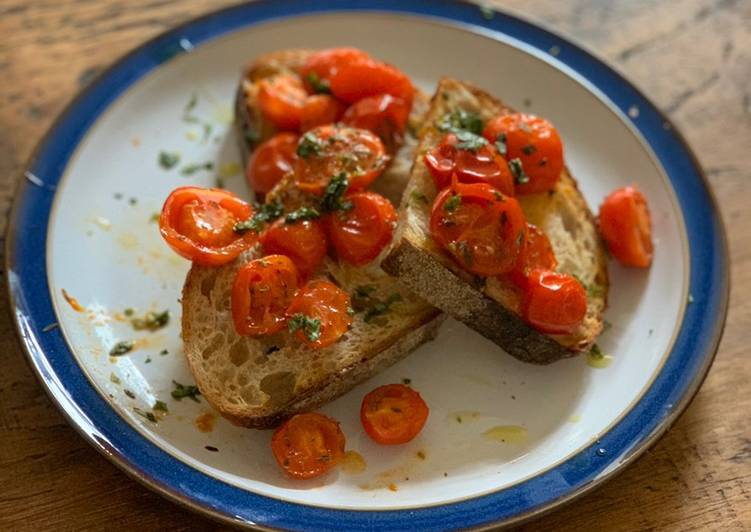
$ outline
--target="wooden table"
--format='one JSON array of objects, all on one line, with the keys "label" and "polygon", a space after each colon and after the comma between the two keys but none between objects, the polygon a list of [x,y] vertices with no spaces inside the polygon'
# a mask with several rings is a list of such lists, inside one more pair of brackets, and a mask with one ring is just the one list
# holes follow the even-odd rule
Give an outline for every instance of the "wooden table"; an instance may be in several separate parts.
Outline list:
[{"label": "wooden table", "polygon": [[[527,527],[531,530],[704,530],[709,529],[742,530],[751,526],[751,376],[748,345],[751,328],[751,55],[751,0],[631,0],[612,3],[608,0],[508,0],[502,4],[544,22],[579,41],[613,63],[656,102],[684,132],[703,165],[717,195],[729,234],[732,263],[733,291],[726,331],[714,366],[694,402],[666,437],[621,475],[593,493]],[[85,443],[65,422],[33,376],[18,345],[8,312],[0,315],[0,349],[4,365],[0,375],[0,530],[102,529],[181,530],[216,528],[215,524],[165,500],[129,479]],[[59,0],[53,1],[1,0],[0,5],[0,197],[0,211],[7,212],[23,164],[41,136],[70,99],[101,70],[142,41],[185,20],[231,2],[203,0],[178,1],[164,0]],[[1,290],[2,306],[7,307],[7,295]]]}]

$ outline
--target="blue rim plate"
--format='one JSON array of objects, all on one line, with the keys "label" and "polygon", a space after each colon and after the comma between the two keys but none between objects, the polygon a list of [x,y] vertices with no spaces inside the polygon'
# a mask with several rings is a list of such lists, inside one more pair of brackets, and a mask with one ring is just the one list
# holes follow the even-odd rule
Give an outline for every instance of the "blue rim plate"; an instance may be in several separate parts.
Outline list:
[{"label": "blue rim plate", "polygon": [[[493,526],[526,520],[588,491],[628,465],[671,426],[696,393],[713,360],[725,322],[729,290],[728,259],[726,239],[716,205],[700,167],[682,137],[653,104],[615,70],[575,44],[538,25],[501,11],[490,13],[474,4],[456,1],[437,2],[369,0],[316,3],[264,0],[217,11],[175,28],[143,44],[109,68],[67,107],[32,155],[19,188],[9,226],[6,254],[10,298],[20,338],[37,376],[70,422],[93,446],[134,478],[183,505],[228,522],[266,528],[365,529],[439,529]],[[355,511],[306,506],[251,493],[201,473],[163,451],[122,420],[90,383],[60,332],[44,328],[56,320],[47,279],[47,234],[55,190],[71,155],[94,121],[124,90],[164,62],[188,48],[187,43],[197,46],[229,32],[275,19],[313,13],[353,10],[374,11],[422,16],[456,24],[491,37],[503,33],[542,53],[555,49],[559,63],[610,100],[623,114],[636,105],[640,111],[631,123],[652,150],[670,180],[682,212],[690,246],[690,295],[697,304],[688,304],[677,337],[661,371],[637,403],[597,442],[551,469],[504,490],[449,504],[409,510]],[[612,450],[606,458],[592,459],[599,446]]]}]

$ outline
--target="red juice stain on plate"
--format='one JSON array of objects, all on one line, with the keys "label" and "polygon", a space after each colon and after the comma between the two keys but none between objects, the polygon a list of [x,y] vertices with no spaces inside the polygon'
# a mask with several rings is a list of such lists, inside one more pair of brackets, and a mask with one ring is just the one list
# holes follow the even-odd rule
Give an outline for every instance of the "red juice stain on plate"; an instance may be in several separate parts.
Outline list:
[{"label": "red juice stain on plate", "polygon": [[213,430],[216,419],[215,415],[211,412],[206,411],[199,415],[194,421],[196,428],[201,432],[207,433]]},{"label": "red juice stain on plate", "polygon": [[77,299],[69,295],[65,289],[61,289],[62,294],[65,299],[74,311],[78,312],[82,312],[86,309],[77,301]]}]

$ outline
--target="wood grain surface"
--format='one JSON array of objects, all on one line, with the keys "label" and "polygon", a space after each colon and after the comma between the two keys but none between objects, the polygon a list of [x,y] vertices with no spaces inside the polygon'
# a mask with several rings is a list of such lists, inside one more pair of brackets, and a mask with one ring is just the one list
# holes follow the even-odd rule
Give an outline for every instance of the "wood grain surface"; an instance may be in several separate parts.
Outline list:
[{"label": "wood grain surface", "polygon": [[[733,290],[726,331],[715,363],[699,394],[668,435],[618,477],[584,498],[525,527],[529,530],[744,530],[751,527],[751,370],[747,335],[751,330],[751,14],[751,0],[568,0],[510,0],[497,3],[544,22],[585,45],[616,65],[676,122],[697,154],[718,198],[730,240]],[[220,527],[165,500],[128,478],[84,442],[56,410],[31,372],[18,345],[8,311],[0,313],[0,346],[3,368],[0,372],[0,530],[202,530]],[[0,0],[0,233],[5,234],[6,216],[20,172],[32,149],[68,101],[100,71],[141,42],[185,20],[232,2],[203,0],[178,1],[166,0]],[[7,295],[2,289],[0,306],[8,308]]]}]

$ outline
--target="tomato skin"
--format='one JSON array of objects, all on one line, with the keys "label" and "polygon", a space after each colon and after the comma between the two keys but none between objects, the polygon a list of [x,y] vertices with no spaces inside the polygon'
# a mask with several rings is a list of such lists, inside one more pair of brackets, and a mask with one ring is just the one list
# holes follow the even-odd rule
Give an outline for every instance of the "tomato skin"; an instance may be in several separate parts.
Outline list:
[{"label": "tomato skin", "polygon": [[553,188],[559,179],[563,168],[563,149],[560,137],[554,126],[549,122],[534,115],[522,113],[513,113],[499,116],[491,120],[486,125],[482,135],[490,142],[494,144],[500,134],[505,134],[507,151],[506,159],[510,161],[517,158],[521,161],[524,171],[530,179],[528,183],[517,183],[516,188],[517,194],[528,194],[544,192]]},{"label": "tomato skin", "polygon": [[302,108],[301,123],[300,128],[302,132],[307,131],[321,125],[330,124],[339,121],[346,109],[345,105],[330,95],[322,94],[308,96]]},{"label": "tomato skin", "polygon": [[248,232],[242,235],[234,232],[234,225],[249,218],[254,213],[251,206],[230,192],[219,189],[208,189],[188,186],[175,189],[165,200],[159,220],[160,233],[170,247],[181,256],[197,264],[207,266],[219,266],[235,259],[240,253],[254,244],[257,238],[256,233]]},{"label": "tomato skin", "polygon": [[653,246],[651,234],[651,219],[646,199],[636,186],[626,186],[612,192],[604,201],[600,208],[599,217],[600,230],[612,255],[621,263],[626,266],[646,268],[650,266],[653,254]]},{"label": "tomato skin", "polygon": [[250,187],[258,194],[266,194],[280,181],[283,176],[292,171],[296,157],[295,153],[299,136],[290,132],[284,132],[276,135],[263,143],[251,153],[246,170],[246,179]]},{"label": "tomato skin", "polygon": [[231,300],[233,323],[238,334],[248,336],[258,336],[272,334],[283,329],[286,323],[286,310],[299,286],[299,273],[291,260],[283,255],[270,255],[248,262],[237,272],[233,285]]},{"label": "tomato skin", "polygon": [[324,86],[329,86],[331,78],[336,74],[341,66],[357,60],[366,60],[370,58],[366,52],[355,48],[347,47],[324,49],[312,53],[301,68],[301,76],[309,92],[315,92],[310,82],[311,74],[314,74],[320,84]]},{"label": "tomato skin", "polygon": [[334,96],[348,103],[353,103],[364,98],[381,94],[388,94],[403,99],[410,107],[414,96],[414,88],[409,78],[401,71],[390,65],[370,59],[358,59],[341,65],[330,80],[330,88]]},{"label": "tomato skin", "polygon": [[294,416],[288,420],[274,432],[271,442],[272,451],[277,462],[287,475],[296,479],[311,479],[324,474],[336,466],[344,458],[345,437],[337,421],[318,413],[303,413]]},{"label": "tomato skin", "polygon": [[410,441],[416,437],[424,426],[429,414],[429,408],[418,392],[403,384],[391,384],[379,387],[367,394],[363,399],[360,412],[361,421],[366,432],[371,439],[380,444],[391,445],[402,444]]},{"label": "tomato skin", "polygon": [[287,318],[294,319],[296,315],[301,314],[308,318],[320,321],[320,338],[312,339],[307,336],[304,330],[299,329],[294,332],[295,337],[301,342],[313,348],[322,348],[330,345],[337,341],[348,329],[352,322],[350,298],[347,293],[329,281],[319,279],[310,281],[303,286],[294,297],[287,310]]},{"label": "tomato skin", "polygon": [[558,264],[555,254],[550,241],[543,231],[533,224],[527,223],[525,235],[516,264],[509,274],[513,282],[522,287],[526,285],[527,278],[531,271],[538,269],[554,271]]},{"label": "tomato skin", "polygon": [[[369,131],[337,125],[324,125],[313,129],[302,136],[298,144],[298,158],[295,164],[295,173],[298,187],[303,191],[313,194],[322,194],[332,177],[344,172],[348,178],[350,191],[354,191],[364,189],[383,172],[389,160],[383,144],[379,138]],[[301,147],[316,147],[300,155]]]},{"label": "tomato skin", "polygon": [[287,223],[284,218],[280,218],[270,225],[260,236],[260,241],[263,246],[265,253],[285,255],[289,257],[296,266],[302,278],[307,278],[319,267],[326,255],[327,249],[327,240],[322,221],[316,220],[304,220],[292,223]]},{"label": "tomato skin", "polygon": [[356,266],[362,266],[374,260],[391,241],[397,218],[397,214],[392,204],[384,197],[372,192],[362,192],[348,195],[346,199],[352,203],[353,209],[346,211],[339,211],[329,214],[325,221],[327,233],[339,259]]},{"label": "tomato skin", "polygon": [[526,287],[522,301],[522,315],[525,320],[541,332],[552,334],[571,334],[585,317],[587,310],[587,300],[586,291],[579,281],[569,275],[540,269],[536,269],[529,274]]},{"label": "tomato skin", "polygon": [[487,183],[508,196],[513,196],[515,191],[513,179],[507,163],[498,153],[495,147],[490,144],[473,151],[457,148],[458,140],[456,134],[448,133],[439,144],[424,155],[424,161],[432,176],[437,190],[441,190],[450,185],[453,174],[457,176],[459,183]]},{"label": "tomato skin", "polygon": [[395,97],[389,94],[382,94],[364,98],[354,103],[347,109],[342,118],[342,123],[349,126],[368,130],[379,136],[391,153],[403,142],[403,135],[407,124],[410,111],[410,107],[403,99]]},{"label": "tomato skin", "polygon": [[494,276],[509,272],[515,265],[522,245],[526,228],[526,221],[522,210],[516,199],[504,195],[486,183],[461,184],[454,180],[451,186],[440,192],[433,203],[430,221],[430,232],[434,240],[454,258],[465,270],[480,276]]},{"label": "tomato skin", "polygon": [[300,128],[303,108],[308,95],[300,78],[293,75],[280,74],[269,78],[265,78],[259,81],[258,101],[260,109],[264,117],[270,121],[277,129],[295,131]]}]

